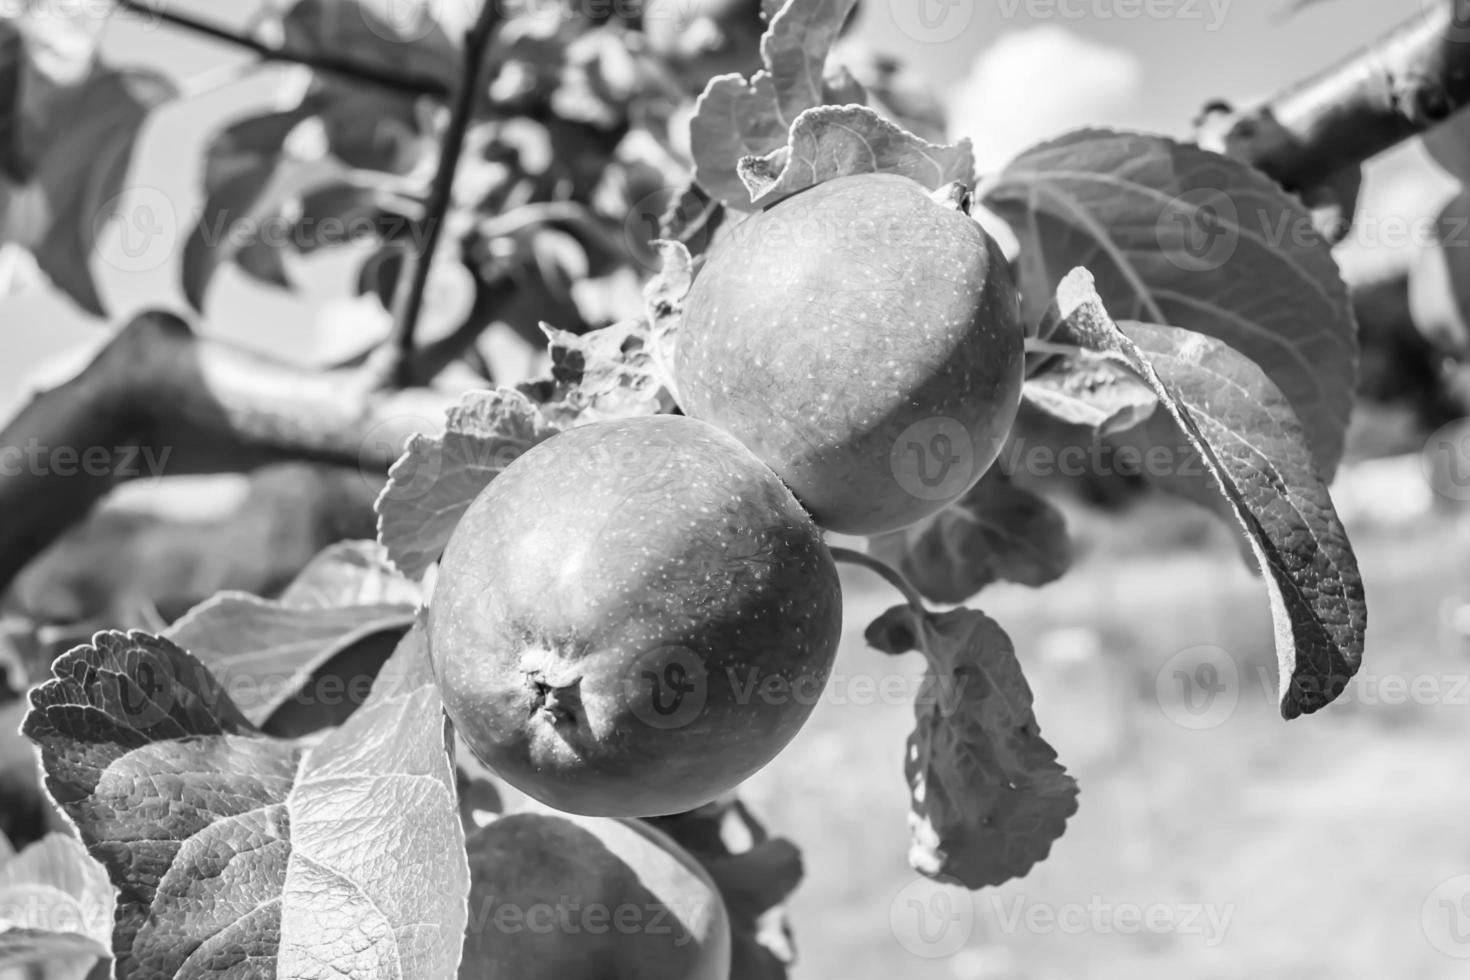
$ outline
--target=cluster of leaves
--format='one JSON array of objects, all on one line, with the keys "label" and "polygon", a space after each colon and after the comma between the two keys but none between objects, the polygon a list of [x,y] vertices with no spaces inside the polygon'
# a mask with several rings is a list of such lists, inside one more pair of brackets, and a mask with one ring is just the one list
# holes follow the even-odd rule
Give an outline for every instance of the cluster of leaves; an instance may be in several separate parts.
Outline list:
[{"label": "cluster of leaves", "polygon": [[[199,972],[211,964],[257,962],[283,975],[450,975],[459,956],[468,888],[459,801],[467,798],[415,618],[439,555],[468,503],[523,451],[561,430],[595,420],[674,411],[678,398],[666,370],[685,295],[720,227],[822,180],[860,172],[899,172],[934,188],[976,178],[968,143],[935,143],[881,112],[858,80],[830,65],[829,53],[854,0],[771,2],[759,72],[711,79],[690,121],[694,184],[669,212],[640,310],[596,330],[546,329],[553,370],[541,381],[467,394],[440,434],[411,440],[377,503],[379,541],[329,550],[277,599],[221,595],[158,634],[105,632],[63,656],[32,696],[24,731],[40,747],[48,788],[118,892],[109,946],[118,978]],[[1358,668],[1366,613],[1355,561],[1325,487],[1340,459],[1356,363],[1353,317],[1325,240],[1269,234],[1283,222],[1311,221],[1300,203],[1244,165],[1160,137],[1086,130],[1030,150],[980,186],[983,202],[1015,230],[1032,349],[1026,402],[1084,437],[1165,450],[1173,463],[1150,478],[1233,515],[1262,570],[1277,628],[1282,712],[1289,718],[1327,705]],[[868,627],[868,642],[893,655],[919,651],[929,668],[904,766],[912,792],[910,862],[923,873],[978,889],[1024,874],[1047,853],[1077,805],[1077,789],[1039,733],[1018,653],[999,625],[972,608],[933,613],[921,602],[966,603],[996,580],[1040,586],[1066,571],[1070,550],[1059,514],[1015,474],[995,472],[954,507],[915,527],[873,541],[870,551],[902,571],[918,594]],[[508,252],[462,245],[460,256],[564,254],[541,235],[569,234],[593,270],[592,237],[602,176],[579,171],[588,157],[559,139],[623,138],[648,122],[649,78],[618,74],[617,25],[511,22],[502,25],[478,148],[486,167],[467,171],[464,242],[517,241]],[[431,130],[413,99],[343,110],[337,99],[390,99],[317,80],[296,108],[238,125],[209,161],[216,192],[281,170],[254,157],[281,151],[309,119],[324,129],[335,178],[292,185],[292,194],[349,188],[344,168],[411,177],[422,170]],[[794,882],[791,852],[769,845],[738,852],[680,834],[725,889],[741,944],[767,966],[786,962],[770,915]],[[293,43],[341,44],[327,3],[302,0],[285,18]],[[1229,257],[1204,261],[1188,235],[1205,225],[1229,236]],[[273,175],[220,209],[277,207]],[[397,120],[399,139],[361,141],[361,121]],[[459,56],[450,36],[416,69],[441,72]],[[342,677],[375,677],[370,691],[341,691]],[[393,45],[382,58],[417,58],[415,45]],[[750,881],[785,881],[773,894]]]}]

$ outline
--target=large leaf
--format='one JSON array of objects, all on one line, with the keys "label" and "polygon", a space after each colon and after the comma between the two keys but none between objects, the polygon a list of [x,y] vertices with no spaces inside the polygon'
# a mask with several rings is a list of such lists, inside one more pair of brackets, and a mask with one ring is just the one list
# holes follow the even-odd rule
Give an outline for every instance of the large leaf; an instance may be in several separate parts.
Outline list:
[{"label": "large leaf", "polygon": [[898,568],[926,598],[943,603],[962,603],[996,581],[1008,581],[1037,588],[1057,579],[1069,569],[1073,553],[1064,517],[1052,504],[1031,491],[1015,486],[998,467],[992,467],[970,492],[939,513],[906,529],[872,538],[871,554]]},{"label": "large leaf", "polygon": [[[365,64],[375,64],[437,79],[449,87],[457,82],[462,56],[456,33],[452,35],[443,22],[440,7],[466,9],[471,4],[404,3],[399,0],[297,0],[283,18],[284,46],[295,53],[353,58]],[[347,88],[360,88],[359,83],[341,83]]]},{"label": "large leaf", "polygon": [[[1109,352],[1148,382],[1236,516],[1265,577],[1275,629],[1280,672],[1280,709],[1286,719],[1321,709],[1340,694],[1361,664],[1367,613],[1363,587],[1356,560],[1319,470],[1313,465],[1305,434],[1286,398],[1254,363],[1220,341],[1169,327],[1131,322],[1126,336],[1111,320],[1086,270],[1077,270],[1064,281],[1057,297],[1068,339],[1090,349]],[[1178,467],[1192,465],[1192,459],[1179,459]]]},{"label": "large leaf", "polygon": [[384,668],[365,707],[312,748],[262,735],[241,715],[206,669],[169,641],[139,633],[101,633],[56,661],[54,678],[33,691],[23,732],[40,746],[47,786],[120,891],[111,938],[118,980],[222,974],[240,976],[443,978],[455,974],[466,917],[468,878],[442,706],[429,669],[422,631],[415,629]]},{"label": "large leaf", "polygon": [[114,891],[102,866],[92,859],[78,840],[55,832],[34,843],[15,857],[0,853],[0,976],[10,968],[25,966],[35,971],[35,980],[62,980],[85,977],[98,957],[110,957]]},{"label": "large leaf", "polygon": [[1009,223],[1021,240],[1021,283],[1031,323],[1039,321],[1065,274],[1082,265],[1095,275],[1099,294],[1113,317],[1183,327],[1223,340],[1257,362],[1294,407],[1322,475],[1330,480],[1342,454],[1357,367],[1356,328],[1348,295],[1326,242],[1313,227],[1311,213],[1268,178],[1238,161],[1160,137],[1104,131],[1081,131],[1031,149],[1006,166],[987,191],[984,203]]},{"label": "large leaf", "polygon": [[557,431],[524,394],[505,389],[466,393],[460,405],[449,411],[444,432],[438,436],[412,435],[401,457],[390,469],[388,482],[376,503],[379,536],[396,566],[408,577],[418,580],[439,557],[464,512],[483,489],[515,458]]},{"label": "large leaf", "polygon": [[1035,863],[1045,858],[1077,807],[1077,786],[1041,736],[1032,708],[1032,696],[1009,638],[996,623],[980,613],[963,608],[942,614],[921,614],[907,605],[889,609],[866,629],[866,638],[876,649],[893,654],[919,649],[930,664],[916,704],[916,728],[909,740],[905,770],[912,791],[910,864],[921,873],[976,889],[1024,876]]}]

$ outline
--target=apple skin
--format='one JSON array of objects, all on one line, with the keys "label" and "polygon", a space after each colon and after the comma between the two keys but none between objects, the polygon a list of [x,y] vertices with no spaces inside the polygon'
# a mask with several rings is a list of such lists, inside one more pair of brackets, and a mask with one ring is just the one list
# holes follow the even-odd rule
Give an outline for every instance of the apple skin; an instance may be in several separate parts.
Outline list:
[{"label": "apple skin", "polygon": [[821,183],[744,220],[712,252],[686,298],[674,369],[682,410],[732,433],[775,471],[822,526],[837,533],[870,535],[902,528],[940,510],[969,490],[995,460],[1017,414],[1024,377],[1024,342],[1018,293],[1000,248],[962,208],[943,205],[919,183],[897,175],[863,174]]},{"label": "apple skin", "polygon": [[665,835],[637,821],[534,813],[502,816],[468,836],[467,849],[471,872],[470,917],[459,975],[460,980],[602,980],[616,977],[643,980],[729,980],[731,960],[731,933],[726,909],[718,888],[696,860]]},{"label": "apple skin", "polygon": [[514,460],[472,503],[446,547],[429,612],[431,655],[448,714],[469,746],[488,767],[526,794],[561,811],[602,816],[655,816],[693,809],[733,787],[769,762],[803,725],[829,676],[841,629],[841,599],[835,564],[815,525],[773,473],[728,434],[680,415],[585,424],[554,436]]}]

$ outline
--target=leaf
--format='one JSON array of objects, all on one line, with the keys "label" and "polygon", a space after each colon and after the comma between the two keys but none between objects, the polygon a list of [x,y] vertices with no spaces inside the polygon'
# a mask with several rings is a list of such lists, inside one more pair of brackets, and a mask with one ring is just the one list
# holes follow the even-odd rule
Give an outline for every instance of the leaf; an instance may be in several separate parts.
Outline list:
[{"label": "leaf", "polygon": [[57,659],[53,679],[33,691],[23,731],[39,745],[48,788],[120,891],[111,941],[119,980],[226,973],[242,976],[443,978],[454,974],[464,927],[468,877],[456,808],[442,705],[428,668],[422,629],[413,630],[380,674],[367,705],[313,748],[262,735],[241,715],[205,667],[168,640],[141,633],[104,633]]},{"label": "leaf", "polygon": [[1265,577],[1276,634],[1282,715],[1288,719],[1322,708],[1338,696],[1361,665],[1367,608],[1356,559],[1319,471],[1313,466],[1303,430],[1285,397],[1254,363],[1221,342],[1179,329],[1134,323],[1125,337],[1109,317],[1086,270],[1077,270],[1063,282],[1058,298],[1067,329],[1080,344],[1112,354],[1147,381],[1204,464],[1205,470],[1234,511]]},{"label": "leaf", "polygon": [[1144,422],[1153,415],[1158,403],[1152,391],[1131,372],[1111,360],[1082,351],[1077,354],[1051,359],[1042,370],[1028,378],[1023,389],[1023,397],[1031,404],[1066,423],[1089,427],[1105,435],[1128,430]]},{"label": "leaf", "polygon": [[997,467],[992,467],[966,495],[934,516],[905,529],[873,538],[869,550],[874,556],[899,569],[928,600],[945,603],[962,603],[996,581],[1008,581],[1036,588],[1060,578],[1072,564],[1072,549],[1064,516],[1044,498],[1017,486]]},{"label": "leaf", "polygon": [[910,606],[897,606],[880,615],[865,631],[869,644],[893,655],[918,648],[930,664],[916,704],[916,727],[908,742],[905,770],[912,792],[910,865],[923,874],[976,889],[1021,877],[1047,855],[1077,807],[1077,784],[1057,761],[1055,751],[1042,739],[1032,708],[1032,696],[1008,635],[990,618],[969,609],[919,616]]},{"label": "leaf", "polygon": [[693,259],[688,249],[680,242],[658,241],[656,245],[660,259],[660,269],[643,287],[643,296],[654,360],[659,367],[663,382],[674,401],[679,401],[673,365],[684,308],[684,301],[693,284]]},{"label": "leaf", "polygon": [[671,410],[674,404],[669,388],[671,375],[657,356],[649,323],[643,316],[579,335],[543,325],[552,362],[552,384],[544,399],[538,399],[540,410],[552,424],[565,428],[590,422],[657,414]]},{"label": "leaf", "polygon": [[[241,249],[252,245],[279,249],[285,244],[259,239],[261,231],[280,219],[280,212],[285,204],[315,189],[335,183],[344,173],[343,164],[329,157],[307,160],[282,155],[261,160],[256,170],[239,174],[209,193],[201,218],[185,245],[182,261],[182,282],[185,295],[193,308],[202,312],[208,287],[220,264],[236,260]],[[262,265],[258,258],[252,261],[257,269]]]},{"label": "leaf", "polygon": [[[379,667],[411,622],[423,595],[417,586],[395,573],[377,542],[344,542],[329,547],[314,557],[275,601],[240,592],[221,592],[188,611],[163,634],[209,667],[251,723],[277,731],[275,715],[294,701],[314,710],[322,727],[349,715],[366,693],[361,674],[334,672],[332,682],[309,683],[338,661],[352,671]],[[378,655],[352,656],[361,644],[381,649],[380,634],[389,634],[388,650]]]},{"label": "leaf", "polygon": [[397,572],[382,545],[375,541],[343,541],[329,546],[316,555],[281,594],[280,601],[291,606],[322,608],[377,605],[419,605],[423,600],[423,589]]},{"label": "leaf", "polygon": [[402,574],[416,580],[439,558],[461,516],[483,489],[515,458],[557,431],[526,396],[509,388],[467,393],[457,407],[449,411],[444,432],[440,436],[412,435],[400,459],[391,467],[388,482],[376,503],[379,539]]},{"label": "leaf", "polygon": [[906,176],[934,190],[952,182],[973,183],[975,164],[970,142],[966,139],[952,145],[932,144],[909,133],[865,106],[827,106],[807,110],[791,125],[789,145],[762,157],[744,157],[738,165],[739,174],[748,189],[752,203],[764,207],[818,183],[838,177],[864,173],[893,173]]},{"label": "leaf", "polygon": [[791,126],[804,111],[824,104],[823,75],[828,55],[857,0],[789,0],[772,19],[761,40],[762,61],[771,76],[779,114],[784,125]]},{"label": "leaf", "polygon": [[104,869],[88,855],[81,843],[65,834],[53,833],[27,847],[20,855],[0,859],[0,973],[26,964],[38,970],[37,980],[58,980],[84,977],[98,957],[110,958],[114,892]]},{"label": "leaf", "polygon": [[165,635],[207,664],[249,720],[264,727],[275,712],[298,695],[314,675],[339,656],[380,633],[391,632],[398,636],[413,622],[414,605],[368,605],[333,608],[298,607],[240,592],[222,592],[190,610],[167,630]]},{"label": "leaf", "polygon": [[999,174],[983,203],[1009,223],[1022,242],[1020,277],[1030,322],[1037,322],[1065,274],[1081,265],[1093,272],[1102,301],[1115,318],[1181,326],[1223,340],[1255,361],[1289,400],[1302,423],[1320,472],[1330,480],[1342,455],[1357,366],[1356,328],[1348,295],[1328,246],[1313,226],[1311,214],[1266,176],[1235,160],[1159,137],[1088,129],[1026,151]]},{"label": "leaf", "polygon": [[[394,0],[297,0],[282,18],[283,48],[308,57],[326,55],[351,58],[368,63],[441,80],[448,89],[457,82],[463,57],[460,46],[444,27],[433,4],[421,3],[405,5]],[[360,87],[358,83],[331,81],[345,90]]]},{"label": "leaf", "polygon": [[[25,175],[25,182],[12,186],[0,179],[0,215],[6,217],[0,239],[20,242],[32,251],[39,265],[56,286],[90,314],[104,316],[106,312],[89,268],[100,234],[114,217],[139,131],[153,109],[176,94],[175,86],[161,75],[138,69],[114,70],[94,61],[88,70],[64,79],[47,78],[28,63],[18,68],[20,96],[33,108],[44,105],[44,111],[25,114],[8,124],[11,138],[8,155],[12,172]],[[31,209],[6,208],[22,196],[31,204]],[[0,118],[18,110],[0,104]]]},{"label": "leaf", "polygon": [[761,71],[748,82],[737,73],[712,78],[696,102],[694,114],[689,123],[691,148],[695,166],[694,175],[697,183],[713,197],[730,207],[746,211],[751,210],[750,195],[738,172],[738,164],[744,157],[764,155],[784,146],[789,128],[780,120],[774,86],[768,73]]}]

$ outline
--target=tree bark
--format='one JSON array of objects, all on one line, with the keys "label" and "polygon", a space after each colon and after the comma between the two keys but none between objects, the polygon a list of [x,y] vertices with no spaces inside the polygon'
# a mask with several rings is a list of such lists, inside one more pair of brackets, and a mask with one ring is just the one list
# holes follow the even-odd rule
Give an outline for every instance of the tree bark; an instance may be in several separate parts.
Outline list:
[{"label": "tree bark", "polygon": [[195,336],[185,322],[172,314],[153,312],[137,316],[72,380],[39,394],[0,433],[0,592],[26,564],[122,481],[165,476],[246,471],[267,463],[296,460],[354,467],[377,475],[387,471],[410,434],[440,432],[446,409],[458,401],[455,394],[430,389],[382,390],[366,372],[309,370]]}]

